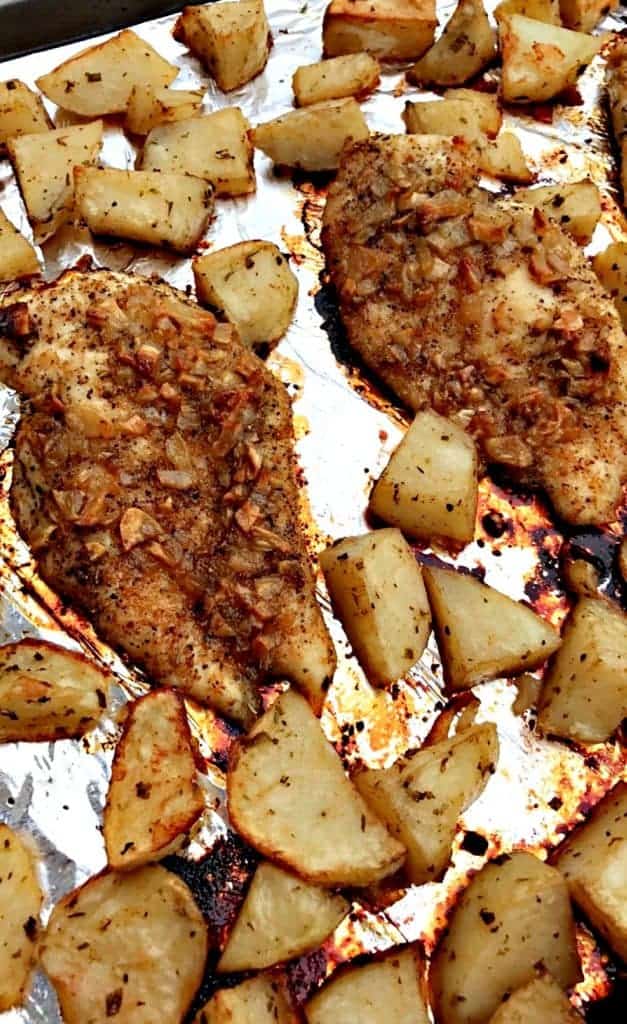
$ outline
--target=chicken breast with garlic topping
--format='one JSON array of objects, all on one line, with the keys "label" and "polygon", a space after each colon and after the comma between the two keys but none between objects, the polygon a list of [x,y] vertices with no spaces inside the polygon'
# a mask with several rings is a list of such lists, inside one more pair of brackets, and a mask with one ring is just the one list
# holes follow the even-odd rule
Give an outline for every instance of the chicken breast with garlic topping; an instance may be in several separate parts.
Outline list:
[{"label": "chicken breast with garlic topping", "polygon": [[11,496],[17,527],[36,555],[44,581],[87,613],[105,640],[128,655],[158,683],[171,685],[232,719],[247,724],[260,706],[256,685],[278,675],[293,679],[319,707],[334,669],[334,652],[314,596],[314,582],[299,524],[290,402],[283,386],[258,359],[239,342],[233,330],[166,285],[105,271],[68,271],[56,283],[13,291],[0,307],[0,377],[23,396]]},{"label": "chicken breast with garlic topping", "polygon": [[431,136],[376,136],[346,148],[338,175],[330,189],[324,216],[323,243],[350,345],[412,411],[430,407],[462,424],[477,441],[486,463],[500,464],[516,481],[544,488],[561,518],[575,524],[600,524],[613,520],[627,472],[627,343],[616,311],[578,246],[540,211],[497,199],[477,186],[479,174],[473,149],[460,140]]}]

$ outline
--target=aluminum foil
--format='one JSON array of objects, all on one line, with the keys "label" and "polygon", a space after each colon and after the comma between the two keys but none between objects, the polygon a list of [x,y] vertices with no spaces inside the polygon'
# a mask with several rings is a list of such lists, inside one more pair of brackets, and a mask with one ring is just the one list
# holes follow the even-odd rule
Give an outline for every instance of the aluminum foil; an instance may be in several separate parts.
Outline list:
[{"label": "aluminum foil", "polygon": [[[318,235],[325,191],[324,180],[277,175],[265,155],[256,153],[257,193],[251,198],[220,201],[203,245],[216,248],[249,238],[269,239],[288,252],[301,289],[292,327],[268,361],[293,396],[299,459],[303,470],[302,515],[314,555],[330,539],[368,529],[365,513],[369,490],[405,428],[406,418],[349,355],[325,277]],[[497,721],[501,750],[498,769],[481,797],[462,818],[454,846],[452,864],[442,882],[396,891],[392,885],[355,900],[351,914],[321,950],[287,967],[295,997],[302,1000],[335,965],[360,953],[418,939],[431,951],[453,899],[468,874],[497,852],[521,846],[544,856],[626,770],[626,758],[617,741],[584,749],[538,738],[532,715],[514,715],[515,685],[504,679],[478,688],[479,719]],[[46,897],[44,920],[56,900],[106,865],[100,823],[119,724],[114,711],[147,687],[144,680],[101,642],[87,622],[61,602],[38,577],[29,551],[17,536],[7,505],[12,459],[10,442],[20,409],[16,396],[0,387],[0,642],[35,634],[81,649],[112,667],[120,679],[113,715],[84,740],[0,746],[0,819],[31,834],[39,849]],[[386,691],[371,688],[358,667],[319,580],[319,598],[338,647],[339,666],[321,723],[348,765],[386,766],[425,737],[444,705],[440,660],[434,641],[407,678]],[[458,562],[517,599],[525,598],[557,625],[565,616],[569,602],[560,585],[559,556],[565,539],[539,496],[517,493],[487,478],[481,484],[477,537],[456,560],[445,550],[418,551],[419,557]],[[603,101],[604,60],[598,57],[579,80],[580,103],[555,108],[539,107],[505,115],[505,129],[516,132],[540,181],[576,180],[588,175],[603,191],[603,214],[590,246],[591,253],[627,236],[627,226],[617,201],[615,164]],[[193,57],[171,37],[172,17],[140,25],[137,32],[181,69],[175,86],[206,89],[205,111],[238,104],[253,124],[278,115],[292,107],[291,76],[296,67],[320,58],[324,0],[265,0],[275,42],[264,74],[225,98]],[[207,916],[215,943],[232,919],[254,861],[230,832],[224,806],[224,770],[233,732],[211,713],[189,704],[190,720],[206,761],[206,812],[182,856],[170,862],[191,884]],[[47,280],[89,253],[97,265],[144,274],[157,273],[174,286],[194,290],[190,261],[155,250],[93,240],[88,232],[67,227],[42,248]],[[406,86],[401,68],[384,72],[379,89],[362,104],[371,129],[401,133],[404,100],[422,94]],[[608,956],[582,922],[577,930],[585,977],[572,996],[582,1011],[611,992],[614,973]],[[604,532],[591,529],[570,535],[569,542],[600,570],[601,588],[621,599],[621,585],[612,573],[616,545],[625,528],[618,522]],[[87,45],[82,42],[0,64],[0,78],[18,77],[29,83]],[[54,994],[42,973],[37,975],[24,1007],[2,1015],[2,1021],[55,1022],[60,1018]],[[0,160],[0,206],[29,238],[32,234],[9,162]],[[102,155],[104,165],[132,169],[137,151],[114,121],[108,123]],[[469,853],[463,838],[470,831],[485,837],[486,854]],[[606,31],[627,27],[625,8],[602,25]],[[70,117],[47,103],[57,125],[69,124]],[[201,995],[204,999],[214,984],[210,964]],[[455,4],[438,4],[441,24]]]}]

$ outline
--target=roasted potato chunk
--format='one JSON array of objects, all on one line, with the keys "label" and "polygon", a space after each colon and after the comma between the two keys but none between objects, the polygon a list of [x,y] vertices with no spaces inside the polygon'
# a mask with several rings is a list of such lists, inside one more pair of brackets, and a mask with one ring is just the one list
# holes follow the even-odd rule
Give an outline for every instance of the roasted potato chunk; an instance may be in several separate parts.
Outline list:
[{"label": "roasted potato chunk", "polygon": [[307,953],[325,941],[349,911],[350,906],[344,898],[317,886],[309,884],[278,867],[267,862],[259,864],[217,967],[219,973],[262,969]]},{"label": "roasted potato chunk", "polygon": [[444,99],[437,101],[407,102],[403,116],[408,133],[454,136],[463,136],[470,141],[483,139],[486,135],[495,137],[501,125],[502,115],[496,95],[488,94],[466,89],[447,90]]},{"label": "roasted potato chunk", "polygon": [[435,953],[431,966],[430,981],[437,1020],[444,1024],[476,1024],[487,1021],[507,995],[534,978],[538,966],[546,967],[564,990],[574,984],[580,976],[575,937],[575,928],[567,887],[559,872],[527,852],[516,851],[488,863],[472,880],[455,905],[447,930]]},{"label": "roasted potato chunk", "polygon": [[559,0],[559,5],[562,23],[567,27],[582,32],[591,32],[609,11],[614,10],[619,6],[619,0]]},{"label": "roasted potato chunk", "polygon": [[256,187],[253,159],[253,150],[249,137],[249,124],[239,107],[223,109],[205,116],[186,119],[175,123],[161,125],[153,129],[148,136],[142,154],[141,163],[142,169],[186,173],[212,182],[217,195],[237,196],[254,192]]},{"label": "roasted potato chunk", "polygon": [[272,976],[260,974],[234,987],[218,991],[195,1017],[194,1024],[293,1024],[294,1018],[285,995],[278,980]]},{"label": "roasted potato chunk", "polygon": [[513,14],[519,14],[550,24],[561,25],[560,6],[560,0],[502,0],[495,9],[494,14],[498,22],[503,17]]},{"label": "roasted potato chunk", "polygon": [[449,85],[462,85],[478,74],[493,60],[497,52],[496,37],[481,0],[459,0],[457,7],[438,40],[407,73],[408,81],[418,84]]},{"label": "roasted potato chunk", "polygon": [[37,86],[48,98],[61,107],[84,117],[93,117],[125,111],[134,85],[156,89],[168,86],[176,78],[179,69],[160,56],[149,44],[129,28],[108,40],[84,50],[37,80]]},{"label": "roasted potato chunk", "polygon": [[472,575],[434,567],[424,567],[423,574],[434,618],[434,626],[442,659],[445,681],[451,690],[466,689],[484,681],[532,670],[544,662],[560,645],[560,636],[550,625],[529,608],[477,580]]},{"label": "roasted potato chunk", "polygon": [[554,220],[581,244],[588,244],[602,213],[599,189],[590,179],[573,183],[565,183],[520,190],[516,194],[516,198],[543,211],[547,216]]},{"label": "roasted potato chunk", "polygon": [[40,268],[38,258],[31,244],[18,230],[0,209],[0,282],[15,280],[39,273]]},{"label": "roasted potato chunk", "polygon": [[360,98],[372,91],[380,80],[380,66],[378,61],[368,53],[362,52],[343,55],[300,67],[294,73],[292,81],[296,105],[301,107],[320,102],[354,96]]},{"label": "roasted potato chunk", "polygon": [[356,967],[350,965],[338,972],[305,1006],[305,1014],[308,1024],[355,1024],[357,1007],[359,1024],[418,1024],[427,1024],[429,1017],[424,998],[421,991],[415,954],[411,948],[393,950],[384,957],[371,963]]},{"label": "roasted potato chunk", "polygon": [[132,171],[79,167],[74,171],[76,210],[94,234],[117,237],[152,245],[166,246],[184,254],[193,251],[208,225],[213,209],[212,189],[205,181],[182,173],[161,173],[150,171]]},{"label": "roasted potato chunk", "polygon": [[602,936],[623,961],[627,963],[627,783],[619,782],[597,805],[589,818],[562,843],[554,857],[554,863],[566,880],[572,897]]},{"label": "roasted potato chunk", "polygon": [[36,959],[39,936],[39,917],[43,901],[42,890],[38,879],[34,854],[26,843],[8,825],[1,823],[0,828],[0,1013],[22,1003]]},{"label": "roasted potato chunk", "polygon": [[286,259],[273,243],[257,240],[238,243],[222,250],[215,250],[195,260],[193,266],[197,292],[199,300],[212,306],[222,316],[236,327],[242,341],[249,346],[275,342],[283,336],[291,323],[298,294],[298,281],[290,269]]},{"label": "roasted potato chunk", "polygon": [[176,876],[158,865],[150,865],[133,872],[107,872],[91,878],[83,885],[63,898],[54,908],[42,943],[41,954],[42,963],[56,990],[66,1024],[106,1024],[114,1016],[117,1024],[153,1024],[157,1020],[181,1024],[202,979],[207,953],[207,928],[188,886]]},{"label": "roasted potato chunk", "polygon": [[262,0],[238,0],[238,2],[227,2],[185,7],[175,26],[174,37],[185,44],[205,65],[222,91],[231,91],[249,82],[264,69],[268,58],[271,40],[270,29]]},{"label": "roasted potato chunk", "polygon": [[405,851],[371,812],[345,774],[339,757],[326,739],[318,721],[305,699],[290,689],[256,722],[247,736],[236,745],[227,776],[227,787],[230,815],[236,829],[249,843],[270,859],[294,871],[307,881],[329,886],[368,885],[395,871],[404,860]]},{"label": "roasted potato chunk", "polygon": [[569,615],[564,629],[562,646],[549,667],[541,694],[539,706],[539,725],[546,733],[590,743],[603,742],[613,733],[627,713],[627,618],[619,609],[603,599],[582,598]]},{"label": "roasted potato chunk", "polygon": [[201,108],[203,96],[202,90],[191,91],[166,88],[153,89],[150,85],[134,86],[130,95],[126,112],[126,128],[131,134],[146,135],[157,125],[179,121],[193,117]]},{"label": "roasted potato chunk", "polygon": [[461,427],[431,411],[425,411],[417,414],[373,489],[369,504],[370,510],[385,521],[413,537],[428,539],[437,536],[465,543],[473,538],[477,501],[477,456],[474,443]]},{"label": "roasted potato chunk", "polygon": [[535,102],[548,100],[556,96],[569,86],[575,83],[580,72],[592,60],[599,50],[601,40],[597,38],[520,15],[511,15],[501,19],[499,30],[501,51],[503,60],[502,89],[503,98],[508,102]]},{"label": "roasted potato chunk", "polygon": [[435,0],[379,0],[375,5],[369,0],[332,0],[325,12],[323,24],[323,49],[326,57],[366,51],[382,60],[395,61],[414,59],[422,55],[433,40],[437,22]]},{"label": "roasted potato chunk", "polygon": [[611,294],[624,326],[627,331],[627,243],[617,242],[612,244],[605,250],[594,257],[593,266],[596,273],[605,289]]},{"label": "roasted potato chunk", "polygon": [[480,141],[478,149],[478,159],[481,170],[487,174],[507,182],[526,183],[533,180],[533,173],[527,164],[520,141],[516,135],[508,132],[504,132],[493,140]]},{"label": "roasted potato chunk", "polygon": [[76,166],[87,166],[96,162],[102,142],[102,121],[54,130],[45,133],[27,134],[9,140],[7,147],[18,181],[36,241],[42,242],[48,239],[72,216],[74,204],[73,171]]},{"label": "roasted potato chunk", "polygon": [[395,529],[382,529],[362,536],[340,540],[320,554],[320,562],[335,609],[345,629],[357,657],[372,682],[381,686],[403,677],[407,671],[422,655],[430,632],[431,620],[428,602],[420,569],[410,548],[400,532]]},{"label": "roasted potato chunk", "polygon": [[299,168],[306,171],[321,171],[337,169],[344,145],[350,141],[360,141],[368,136],[369,130],[360,107],[353,98],[314,104],[299,110],[291,111],[273,120],[256,126],[252,132],[253,145],[267,154],[276,165]]},{"label": "roasted potato chunk", "polygon": [[482,792],[495,768],[499,751],[496,727],[491,723],[471,727],[454,737],[431,745],[383,770],[363,770],[354,777],[355,784],[366,801],[408,851],[405,870],[410,882],[418,885],[440,879],[449,863],[458,817]]},{"label": "roasted potato chunk", "polygon": [[96,725],[106,709],[112,676],[78,652],[59,647],[38,639],[27,638],[18,642],[0,647],[0,741],[38,741],[80,737]]},{"label": "roasted potato chunk", "polygon": [[34,134],[48,131],[52,126],[51,122],[40,96],[32,91],[24,82],[14,79],[0,83],[0,154],[4,151],[5,144],[9,139],[19,135],[28,134]]},{"label": "roasted potato chunk", "polygon": [[545,973],[533,979],[508,996],[490,1020],[490,1024],[582,1024],[582,1018],[575,1010],[558,984],[549,974]]},{"label": "roasted potato chunk", "polygon": [[104,817],[103,830],[109,865],[117,869],[130,869],[161,858],[176,848],[204,810],[204,800],[197,780],[196,763],[183,697],[178,692],[163,690],[149,693],[131,705],[122,734],[116,748]]}]

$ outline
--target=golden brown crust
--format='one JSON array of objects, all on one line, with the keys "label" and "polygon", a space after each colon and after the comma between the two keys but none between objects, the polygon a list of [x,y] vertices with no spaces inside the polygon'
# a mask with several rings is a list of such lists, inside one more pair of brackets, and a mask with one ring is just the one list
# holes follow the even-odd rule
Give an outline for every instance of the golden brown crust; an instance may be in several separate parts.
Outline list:
[{"label": "golden brown crust", "polygon": [[20,531],[34,549],[44,579],[89,614],[105,639],[137,660],[157,682],[171,685],[237,720],[248,721],[259,705],[255,685],[272,675],[281,662],[283,638],[307,635],[309,621],[327,638],[313,593],[312,575],[299,525],[290,404],[285,390],[257,358],[240,344],[232,329],[164,285],[106,272],[66,272],[55,284],[12,294],[13,313],[4,310],[4,331],[13,340],[4,346],[2,376],[27,398],[17,436],[12,505]]},{"label": "golden brown crust", "polygon": [[627,384],[625,372],[625,337],[613,307],[577,245],[539,211],[495,201],[476,186],[477,170],[473,151],[460,141],[423,136],[375,136],[346,150],[338,177],[331,187],[324,218],[323,239],[331,277],[337,289],[349,340],[369,365],[414,411],[429,406],[461,423],[479,443],[486,461],[503,465],[516,480],[545,487],[560,517],[575,523],[600,523],[612,520],[627,470]]}]

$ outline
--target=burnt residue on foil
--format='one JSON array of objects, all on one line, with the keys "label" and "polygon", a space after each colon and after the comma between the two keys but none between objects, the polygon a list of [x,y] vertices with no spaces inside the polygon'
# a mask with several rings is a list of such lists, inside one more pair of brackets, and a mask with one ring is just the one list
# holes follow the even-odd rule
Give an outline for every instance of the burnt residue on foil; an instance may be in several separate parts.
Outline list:
[{"label": "burnt residue on foil", "polygon": [[[334,294],[325,275],[320,233],[329,176],[276,173],[265,155],[256,153],[257,195],[216,202],[216,215],[201,248],[220,248],[243,239],[264,238],[287,250],[300,287],[294,324],[269,358],[269,366],[285,382],[293,401],[302,491],[301,514],[312,555],[330,539],[362,532],[371,525],[366,514],[369,490],[406,427],[410,415],[369,373],[347,343]],[[322,948],[289,964],[284,972],[300,1005],[339,964],[405,942],[418,942],[431,954],[459,892],[485,860],[514,848],[525,848],[545,857],[627,769],[620,739],[587,748],[546,739],[538,734],[532,709],[520,717],[512,709],[517,687],[507,679],[477,687],[479,719],[497,722],[502,757],[483,797],[461,818],[449,868],[440,884],[409,888],[397,877],[364,893],[351,893],[352,912]],[[616,551],[626,517],[608,530],[570,531],[554,521],[541,495],[516,490],[507,480],[489,474],[481,481],[475,540],[461,551],[436,545],[415,547],[420,561],[455,565],[531,606],[560,628],[574,597],[565,589],[562,562],[569,551],[594,565],[602,594],[625,601],[625,586],[617,574]],[[115,717],[80,743],[0,746],[1,818],[32,833],[40,846],[48,910],[52,902],[105,866],[100,828],[118,722]],[[321,579],[320,602],[337,645],[339,666],[321,722],[348,769],[387,766],[462,712],[445,691],[439,654],[432,639],[420,663],[387,691],[370,688],[332,611]],[[212,949],[194,1011],[219,987],[236,981],[215,975],[218,950],[238,911],[258,858],[227,826],[224,787],[229,755],[239,732],[190,701],[186,706],[206,777],[207,813],[184,850],[164,863],[190,885],[208,922]],[[91,625],[40,581],[35,560],[16,533],[9,506],[12,454],[9,446],[20,411],[15,394],[0,387],[0,580],[3,639],[39,633],[63,643],[78,643],[91,656],[111,667],[121,682],[119,703],[144,691],[148,681],[101,642]],[[582,75],[577,106],[557,105],[548,112],[511,109],[505,129],[516,132],[541,181],[575,180],[589,175],[602,189],[603,215],[589,252],[626,237],[625,222],[616,200],[615,162],[607,131],[602,63],[597,61]],[[252,124],[274,118],[292,106],[291,76],[296,67],[320,59],[324,0],[310,0],[304,7],[265,0],[275,40],[266,72],[226,97],[171,34],[172,18],[141,24],[137,32],[182,69],[175,87],[205,89],[204,111],[238,104]],[[155,273],[188,293],[193,292],[191,261],[145,247],[95,240],[84,230],[66,227],[44,247],[46,280],[81,260],[148,276]],[[572,996],[591,1024],[614,1021],[625,992],[625,974],[582,921],[577,930],[585,977]],[[405,84],[400,69],[384,69],[379,89],[362,104],[372,130],[402,132],[401,108],[420,92]],[[35,79],[84,47],[83,43],[3,64],[2,78],[19,78],[34,87]],[[137,154],[136,141],[124,138],[119,119],[107,119],[102,159],[104,166],[133,167]],[[0,206],[28,237],[30,230],[10,164],[0,159]],[[57,1023],[52,1006],[37,982],[27,1005],[10,1018],[24,1024]],[[438,3],[441,20],[452,11],[452,0]],[[496,89],[498,73],[491,69],[487,88]],[[276,687],[264,692],[264,707],[273,700]],[[618,16],[604,27],[621,27]]]}]

